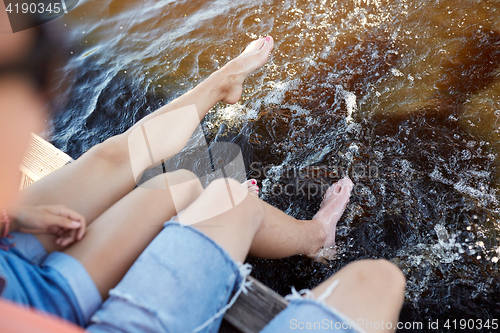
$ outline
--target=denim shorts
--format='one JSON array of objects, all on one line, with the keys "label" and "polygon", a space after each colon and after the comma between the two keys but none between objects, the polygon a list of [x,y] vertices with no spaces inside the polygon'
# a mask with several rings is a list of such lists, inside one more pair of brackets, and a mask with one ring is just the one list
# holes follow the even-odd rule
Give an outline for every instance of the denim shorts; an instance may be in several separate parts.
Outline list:
[{"label": "denim shorts", "polygon": [[62,252],[53,252],[48,254],[41,243],[31,234],[12,232],[12,238],[2,238],[1,242],[10,247],[8,251],[0,249],[0,275],[7,282],[0,296],[22,305],[33,307],[39,310],[53,314],[81,326],[86,326],[91,316],[102,303],[102,299],[94,282],[81,263],[76,259]]},{"label": "denim shorts", "polygon": [[[241,292],[246,292],[249,287],[246,277],[250,272],[248,264],[243,265],[234,261],[229,254],[212,240],[196,229],[189,226],[181,226],[177,223],[167,222],[164,228],[139,257],[119,284],[109,292],[109,297],[91,319],[87,330],[92,333],[115,332],[145,333],[162,332],[176,333],[197,332],[218,332],[224,313],[234,302]],[[306,329],[307,322],[322,322],[323,326],[317,331],[325,331],[326,321],[330,327],[337,328],[336,323],[349,321],[345,316],[313,300],[304,299],[299,296],[292,300],[287,308],[275,317],[262,331],[266,333],[293,332],[303,328],[308,332],[317,332],[311,329]],[[339,330],[327,330],[339,332],[358,332],[358,330],[347,328],[341,324]]]},{"label": "denim shorts", "polygon": [[299,331],[316,333],[323,332],[335,332],[350,333],[365,332],[357,326],[357,322],[347,317],[335,309],[326,306],[318,301],[309,299],[292,299],[287,307],[268,323],[260,333],[295,332]]}]

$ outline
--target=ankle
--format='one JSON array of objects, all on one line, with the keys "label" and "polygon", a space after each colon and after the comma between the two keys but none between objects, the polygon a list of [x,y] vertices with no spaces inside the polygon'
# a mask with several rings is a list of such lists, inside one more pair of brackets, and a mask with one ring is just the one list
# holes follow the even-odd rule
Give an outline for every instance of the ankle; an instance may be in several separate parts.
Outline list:
[{"label": "ankle", "polygon": [[308,223],[311,229],[310,233],[312,234],[310,245],[305,254],[309,256],[317,253],[321,248],[325,246],[325,242],[327,238],[327,234],[325,229],[323,225],[320,221],[316,219],[311,219]]},{"label": "ankle", "polygon": [[206,81],[210,81],[211,91],[217,96],[217,100],[227,102],[232,104],[238,101],[228,101],[228,100],[235,87],[238,83],[238,75],[232,72],[230,67],[229,69],[227,65],[220,69],[210,75],[209,79]]}]

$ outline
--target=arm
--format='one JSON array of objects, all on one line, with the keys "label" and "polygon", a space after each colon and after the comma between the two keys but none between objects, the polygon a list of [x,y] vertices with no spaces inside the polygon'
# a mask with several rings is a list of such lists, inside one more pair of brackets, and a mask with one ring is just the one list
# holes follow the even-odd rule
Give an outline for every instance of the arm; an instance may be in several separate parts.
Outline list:
[{"label": "arm", "polygon": [[44,233],[56,235],[55,244],[62,246],[66,246],[82,239],[86,229],[86,223],[84,217],[78,213],[63,206],[59,205],[51,205],[49,206],[19,206],[13,207],[7,212],[4,208],[3,213],[2,222],[0,228],[0,235],[4,235],[7,225],[7,220],[10,220],[8,231],[15,231],[34,234],[42,234]]}]

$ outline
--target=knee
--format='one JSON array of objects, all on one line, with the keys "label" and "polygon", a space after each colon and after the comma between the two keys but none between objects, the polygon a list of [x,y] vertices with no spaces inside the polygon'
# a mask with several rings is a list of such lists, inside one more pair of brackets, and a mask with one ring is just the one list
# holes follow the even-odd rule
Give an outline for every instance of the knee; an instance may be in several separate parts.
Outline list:
[{"label": "knee", "polygon": [[242,210],[244,214],[255,217],[252,221],[259,223],[261,222],[264,215],[264,207],[261,201],[257,196],[250,194],[246,186],[231,178],[220,178],[211,182],[206,189],[211,194],[222,199],[232,200],[236,209]]},{"label": "knee", "polygon": [[122,135],[118,135],[107,139],[101,143],[96,145],[90,149],[88,153],[95,158],[100,161],[102,161],[116,167],[117,166],[124,165],[124,163],[130,164],[130,160],[129,155],[128,146],[126,138]]},{"label": "knee", "polygon": [[210,183],[205,190],[212,194],[212,195],[219,196],[225,195],[231,192],[233,193],[233,196],[240,196],[244,194],[244,187],[239,183],[235,180],[231,178],[217,178]]},{"label": "knee", "polygon": [[360,287],[366,287],[379,292],[385,296],[393,298],[399,298],[402,300],[406,284],[406,280],[401,270],[395,265],[389,261],[384,259],[378,259],[376,260],[361,260],[352,264],[351,264],[356,271],[355,277]]}]

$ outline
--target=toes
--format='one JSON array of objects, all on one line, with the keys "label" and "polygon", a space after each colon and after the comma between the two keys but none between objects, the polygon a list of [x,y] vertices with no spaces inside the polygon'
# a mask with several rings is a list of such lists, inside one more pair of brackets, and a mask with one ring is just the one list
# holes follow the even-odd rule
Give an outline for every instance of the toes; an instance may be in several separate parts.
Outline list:
[{"label": "toes", "polygon": [[270,52],[274,46],[274,41],[272,37],[271,36],[267,36],[267,37],[262,40],[264,40],[264,44],[262,45],[262,49],[268,52]]},{"label": "toes", "polygon": [[346,206],[349,201],[353,185],[352,181],[348,178],[343,178],[331,186],[327,191],[324,198],[320,209],[328,209],[331,216],[336,215],[341,215],[345,209]]},{"label": "toes", "polygon": [[266,62],[268,58],[268,57],[272,50],[274,46],[274,41],[272,37],[271,36],[267,36],[261,40],[259,44],[262,43],[262,44],[258,50],[258,55],[262,57],[264,62]]},{"label": "toes", "polygon": [[245,186],[246,186],[251,193],[257,195],[258,197],[259,190],[259,186],[258,188],[257,181],[254,179],[250,179],[241,184]]},{"label": "toes", "polygon": [[251,186],[253,187],[249,188],[249,191],[253,194],[257,196],[259,195],[259,187],[257,186]]},{"label": "toes", "polygon": [[251,42],[245,49],[242,53],[242,55],[246,54],[257,53],[263,51],[265,51],[263,53],[267,56],[271,51],[274,45],[274,41],[272,37],[268,36],[266,37],[262,37],[258,39]]},{"label": "toes", "polygon": [[241,184],[247,186],[249,189],[252,185],[256,185],[257,183],[258,182],[254,179],[249,179],[247,180]]},{"label": "toes", "polygon": [[258,39],[251,42],[245,49],[242,53],[243,54],[245,54],[255,52],[261,49],[265,43],[265,38],[262,37]]},{"label": "toes", "polygon": [[345,209],[350,199],[351,192],[353,187],[353,184],[351,180],[345,177],[335,184],[335,188],[333,194],[336,197],[330,201],[332,205],[337,205],[332,213],[335,215],[341,215]]},{"label": "toes", "polygon": [[348,178],[344,178],[329,187],[325,195],[324,201],[328,201],[329,199],[332,195],[337,196],[341,194],[348,194],[352,191],[353,185],[352,181]]},{"label": "toes", "polygon": [[338,195],[339,195],[342,193],[350,193],[353,187],[353,185],[352,181],[348,178],[343,178],[336,183],[333,190],[333,194]]}]

